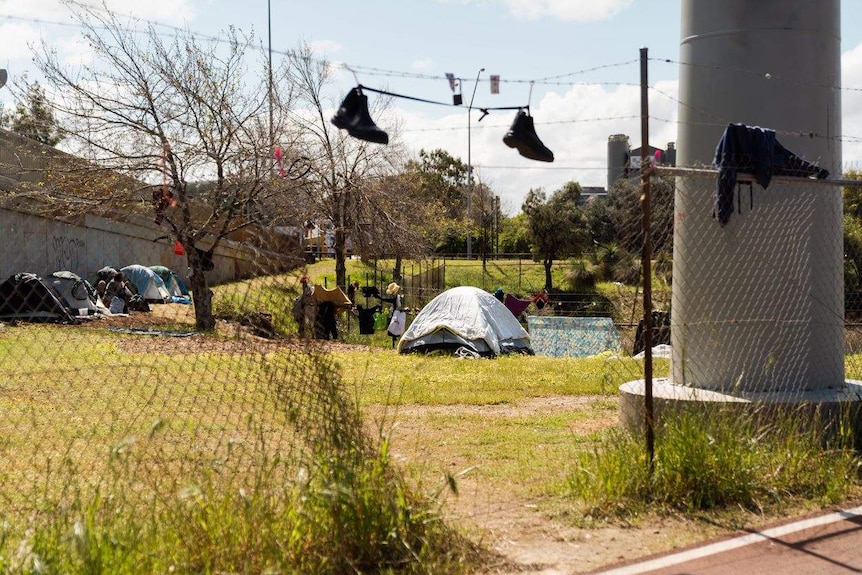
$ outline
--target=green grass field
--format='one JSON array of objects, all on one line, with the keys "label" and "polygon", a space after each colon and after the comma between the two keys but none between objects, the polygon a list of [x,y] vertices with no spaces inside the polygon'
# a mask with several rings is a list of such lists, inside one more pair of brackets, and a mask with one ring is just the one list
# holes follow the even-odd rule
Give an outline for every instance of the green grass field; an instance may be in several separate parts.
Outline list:
[{"label": "green grass field", "polygon": [[[80,326],[0,324],[0,522],[0,573],[264,572],[305,573],[469,573],[483,558],[480,534],[461,524],[451,525],[443,502],[453,495],[489,500],[489,507],[529,508],[576,526],[643,515],[647,510],[711,517],[831,503],[858,493],[858,459],[840,443],[826,449],[789,422],[774,434],[738,421],[740,433],[716,434],[700,421],[661,430],[659,483],[646,473],[642,438],[618,431],[618,385],[642,377],[642,362],[620,353],[582,359],[520,356],[468,361],[445,355],[398,355],[385,335],[359,336],[354,323],[336,345],[294,339],[288,308],[302,272],[323,284],[332,262],[320,262],[295,273],[216,286],[214,304],[221,321],[216,332],[182,337],[192,323],[189,306],[155,306],[153,313]],[[282,337],[267,339],[252,335],[235,320],[252,311],[270,313]],[[499,262],[487,285],[510,290],[516,262]],[[475,283],[476,267],[447,262],[448,280]],[[636,290],[610,285],[626,315],[636,306]],[[176,333],[110,331],[108,327],[137,325]],[[847,355],[848,377],[862,373],[858,356]],[[655,360],[655,377],[668,374],[668,360]],[[348,273],[362,275],[368,269],[351,259]],[[734,462],[744,462],[747,472],[741,475]]]}]

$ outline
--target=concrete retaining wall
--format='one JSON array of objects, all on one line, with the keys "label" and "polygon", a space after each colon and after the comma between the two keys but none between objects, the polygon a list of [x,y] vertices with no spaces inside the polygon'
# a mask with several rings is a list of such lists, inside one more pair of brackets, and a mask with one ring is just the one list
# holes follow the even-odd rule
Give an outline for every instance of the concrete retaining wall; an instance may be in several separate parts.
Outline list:
[{"label": "concrete retaining wall", "polygon": [[[93,278],[96,271],[107,265],[118,268],[131,264],[162,265],[171,268],[187,282],[189,273],[186,256],[174,255],[172,242],[167,239],[153,240],[165,235],[165,231],[147,222],[133,223],[113,221],[99,216],[84,216],[81,221],[73,223],[0,208],[0,226],[3,236],[0,246],[0,281],[16,273],[31,272],[43,277],[55,271],[67,270],[89,279]],[[221,242],[214,252],[214,269],[207,273],[210,283],[219,283],[256,275],[262,271],[286,267],[286,261],[278,255],[264,252],[233,242]]]}]

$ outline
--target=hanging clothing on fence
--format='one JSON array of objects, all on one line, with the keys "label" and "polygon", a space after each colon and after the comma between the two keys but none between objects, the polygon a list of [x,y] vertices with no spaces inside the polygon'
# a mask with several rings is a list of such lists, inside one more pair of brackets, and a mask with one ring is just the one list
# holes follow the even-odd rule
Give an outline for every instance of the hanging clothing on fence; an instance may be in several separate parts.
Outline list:
[{"label": "hanging clothing on fence", "polygon": [[800,158],[785,148],[777,141],[774,130],[757,127],[749,127],[743,124],[728,124],[716,148],[713,164],[719,171],[718,183],[714,195],[714,215],[722,226],[728,222],[733,212],[733,197],[737,184],[737,173],[750,173],[762,188],[766,189],[774,175],[801,177],[814,177],[821,180],[829,176],[829,172]]},{"label": "hanging clothing on fence", "polygon": [[318,311],[315,326],[315,338],[329,340],[330,336],[334,340],[338,340],[338,335],[336,315],[336,308],[334,303],[330,301],[325,301],[318,304]]},{"label": "hanging clothing on fence", "polygon": [[392,339],[392,346],[394,349],[396,339],[402,335],[406,328],[406,312],[403,308],[403,298],[400,292],[400,286],[395,282],[391,282],[387,287],[387,296],[380,296],[382,301],[391,303],[391,311],[387,331]]},{"label": "hanging clothing on fence", "polygon": [[504,303],[505,307],[518,319],[533,301],[531,299],[525,300],[518,298],[511,294],[505,294]]},{"label": "hanging clothing on fence", "polygon": [[357,306],[359,329],[359,333],[363,335],[369,335],[374,333],[375,329],[375,314],[379,313],[382,309],[381,305],[377,305],[367,308],[361,306]]}]

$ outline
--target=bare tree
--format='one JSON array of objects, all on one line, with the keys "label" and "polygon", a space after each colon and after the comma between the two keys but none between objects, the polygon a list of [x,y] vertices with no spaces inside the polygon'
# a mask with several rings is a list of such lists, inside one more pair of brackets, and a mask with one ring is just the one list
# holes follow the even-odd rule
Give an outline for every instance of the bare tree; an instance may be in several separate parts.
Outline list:
[{"label": "bare tree", "polygon": [[256,221],[253,215],[261,203],[283,194],[296,182],[274,176],[273,143],[267,116],[271,100],[279,112],[274,132],[281,133],[281,111],[288,107],[277,91],[270,93],[262,57],[251,57],[252,40],[235,29],[226,30],[219,41],[202,41],[188,31],[166,38],[150,25],[136,32],[137,21],[125,21],[103,9],[75,3],[69,3],[94,54],[94,63],[73,69],[62,64],[49,46],[43,44],[36,54],[35,62],[60,99],[55,104],[63,119],[65,132],[78,155],[89,161],[65,179],[66,189],[83,196],[109,170],[144,182],[139,189],[114,190],[110,196],[98,198],[115,206],[139,201],[143,189],[152,197],[155,222],[183,245],[191,272],[190,280],[197,330],[213,330],[212,293],[205,273],[217,244]]},{"label": "bare tree", "polygon": [[[286,80],[296,91],[297,105],[291,117],[298,130],[298,144],[311,159],[310,185],[307,189],[310,202],[309,218],[334,229],[334,252],[336,263],[336,285],[346,286],[347,239],[351,237],[359,253],[400,256],[427,253],[428,243],[413,224],[422,218],[422,208],[406,188],[407,181],[395,177],[403,163],[404,153],[394,136],[386,146],[356,139],[337,129],[330,120],[339,103],[328,101],[326,89],[332,84],[332,67],[328,62],[315,58],[308,46],[302,45],[289,56]],[[389,104],[384,98],[374,98],[378,105],[372,116],[378,116]]]}]

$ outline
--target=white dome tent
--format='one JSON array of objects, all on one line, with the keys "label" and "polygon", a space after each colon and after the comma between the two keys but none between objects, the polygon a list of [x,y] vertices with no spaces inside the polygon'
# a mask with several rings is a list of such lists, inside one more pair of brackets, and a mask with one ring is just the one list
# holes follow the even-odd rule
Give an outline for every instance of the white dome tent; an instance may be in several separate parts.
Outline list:
[{"label": "white dome tent", "polygon": [[530,343],[530,336],[508,309],[491,294],[475,287],[462,286],[450,289],[440,294],[427,304],[415,318],[398,342],[398,351],[402,353],[421,352],[425,353],[441,350],[458,353],[464,350],[481,356],[492,357],[508,353],[533,353]]}]

